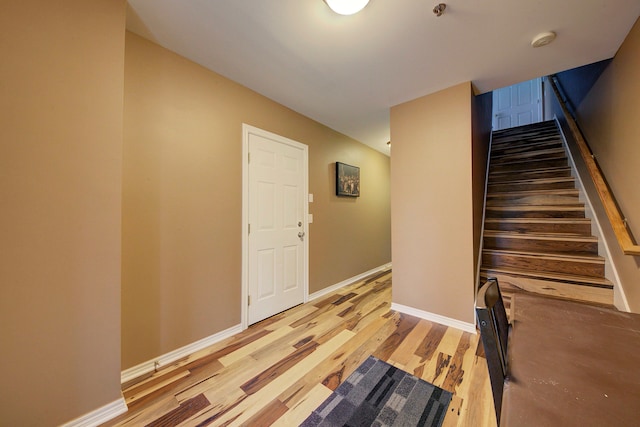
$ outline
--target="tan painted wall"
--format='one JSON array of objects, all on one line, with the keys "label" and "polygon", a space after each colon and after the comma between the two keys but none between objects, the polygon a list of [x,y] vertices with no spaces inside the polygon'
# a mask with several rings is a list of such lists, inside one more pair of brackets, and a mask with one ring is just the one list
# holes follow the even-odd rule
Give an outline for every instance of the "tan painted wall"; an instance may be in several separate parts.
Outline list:
[{"label": "tan painted wall", "polygon": [[49,426],[61,424],[120,398],[120,300],[122,121],[125,3],[117,0],[61,0],[56,2],[40,1],[3,2],[0,13],[2,59],[0,63],[0,222],[0,283],[2,295],[0,299],[0,426]]},{"label": "tan painted wall", "polygon": [[[382,154],[195,64],[132,33],[127,33],[125,69],[125,118],[123,194],[123,370],[240,323],[241,267],[241,212],[242,123],[246,123],[309,145],[309,188],[315,199],[308,209],[314,216],[314,223],[310,225],[310,293],[390,262],[390,219],[389,158]],[[361,167],[362,195],[356,199],[336,198],[333,170],[335,160]]]},{"label": "tan painted wall", "polygon": [[474,323],[474,245],[472,167],[472,97],[471,84],[467,82],[391,108],[391,135],[393,143],[391,187],[392,191],[392,245],[394,276],[393,302],[469,323]]},{"label": "tan painted wall", "polygon": [[[636,239],[640,239],[640,192],[638,186],[640,182],[640,121],[637,114],[640,109],[640,34],[640,19],[635,24],[611,63],[601,76],[578,108],[577,119],[622,210]],[[616,261],[630,307],[634,311],[640,312],[640,256],[623,255],[615,242],[612,255]]]}]

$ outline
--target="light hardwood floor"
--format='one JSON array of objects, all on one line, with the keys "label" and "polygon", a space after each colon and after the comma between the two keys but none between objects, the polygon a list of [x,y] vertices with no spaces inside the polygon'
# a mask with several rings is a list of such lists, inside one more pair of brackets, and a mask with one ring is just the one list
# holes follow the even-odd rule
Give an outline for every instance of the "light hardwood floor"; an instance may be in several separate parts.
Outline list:
[{"label": "light hardwood floor", "polygon": [[445,426],[496,426],[486,362],[479,336],[403,314],[391,311],[391,272],[386,272],[347,286],[328,296],[294,308],[252,326],[239,334],[158,371],[154,375],[122,390],[130,410],[104,426],[203,426],[208,425],[297,426],[368,356],[372,355],[454,393],[444,422]]}]

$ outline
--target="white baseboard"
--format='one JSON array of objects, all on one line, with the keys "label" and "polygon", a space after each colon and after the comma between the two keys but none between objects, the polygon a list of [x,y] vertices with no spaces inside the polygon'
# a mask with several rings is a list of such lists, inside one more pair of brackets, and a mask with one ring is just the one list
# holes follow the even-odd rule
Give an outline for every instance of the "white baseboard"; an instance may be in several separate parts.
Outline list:
[{"label": "white baseboard", "polygon": [[392,264],[389,263],[382,266],[372,269],[368,271],[335,284],[309,295],[307,302],[320,298],[333,292],[343,287],[365,278],[377,272],[383,271],[391,268]]},{"label": "white baseboard", "polygon": [[391,303],[391,309],[393,310],[430,321],[465,331],[471,333],[476,334],[476,325],[436,314],[395,303]]},{"label": "white baseboard", "polygon": [[122,384],[141,376],[153,372],[158,368],[172,363],[180,359],[188,356],[196,352],[234,335],[241,332],[243,327],[239,324],[232,327],[170,352],[156,358],[127,369],[121,372],[121,382]]},{"label": "white baseboard", "polygon": [[124,413],[128,410],[124,397],[121,398],[113,402],[73,420],[61,425],[60,427],[96,427]]}]

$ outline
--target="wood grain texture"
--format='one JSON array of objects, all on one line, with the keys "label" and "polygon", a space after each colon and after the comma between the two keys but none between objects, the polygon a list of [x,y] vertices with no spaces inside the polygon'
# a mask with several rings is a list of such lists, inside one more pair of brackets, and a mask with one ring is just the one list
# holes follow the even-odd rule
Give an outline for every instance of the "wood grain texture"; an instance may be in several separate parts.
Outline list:
[{"label": "wood grain texture", "polygon": [[267,425],[298,426],[324,399],[370,355],[378,355],[391,364],[421,377],[455,393],[445,420],[445,426],[495,426],[495,419],[486,363],[479,345],[479,336],[395,312],[390,310],[392,281],[390,271],[372,280],[356,282],[319,301],[314,301],[252,326],[238,335],[201,352],[201,359],[188,358],[179,365],[159,371],[153,377],[124,390],[125,396],[145,396],[132,401],[128,412],[109,422],[104,426],[204,426]]},{"label": "wood grain texture", "polygon": [[561,135],[555,123],[551,121],[494,132],[490,158],[484,226],[481,278],[498,277],[504,295],[509,299],[509,293],[524,291],[602,304],[611,304],[613,300],[613,286],[605,277],[605,260],[598,255],[599,247],[597,238],[591,235],[591,222],[586,216],[585,207],[571,172]]},{"label": "wood grain texture", "polygon": [[568,165],[564,167],[538,168],[533,170],[505,171],[493,171],[490,173],[490,177],[493,182],[513,181],[519,179],[553,178],[570,177],[571,176],[571,169]]},{"label": "wood grain texture", "polygon": [[522,233],[543,233],[574,234],[586,236],[591,236],[591,220],[587,218],[500,218],[502,219],[487,218],[485,221],[485,230],[512,231]]}]

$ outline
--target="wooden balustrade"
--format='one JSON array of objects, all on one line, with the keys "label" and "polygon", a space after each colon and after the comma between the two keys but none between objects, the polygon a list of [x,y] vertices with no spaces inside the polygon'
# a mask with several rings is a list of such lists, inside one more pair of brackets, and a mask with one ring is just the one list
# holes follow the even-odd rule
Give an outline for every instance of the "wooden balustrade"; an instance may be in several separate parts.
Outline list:
[{"label": "wooden balustrade", "polygon": [[600,168],[597,163],[593,154],[575,120],[569,111],[558,87],[555,76],[551,76],[548,80],[563,111],[563,113],[572,132],[580,152],[595,186],[608,218],[611,224],[619,244],[623,252],[628,255],[640,255],[640,245],[637,244],[620,210],[613,194],[606,182]]}]

